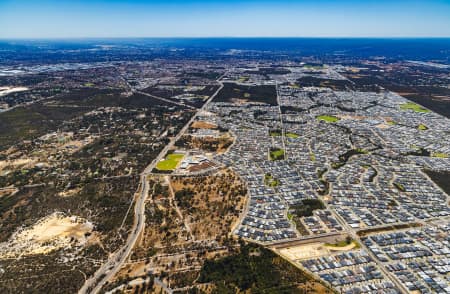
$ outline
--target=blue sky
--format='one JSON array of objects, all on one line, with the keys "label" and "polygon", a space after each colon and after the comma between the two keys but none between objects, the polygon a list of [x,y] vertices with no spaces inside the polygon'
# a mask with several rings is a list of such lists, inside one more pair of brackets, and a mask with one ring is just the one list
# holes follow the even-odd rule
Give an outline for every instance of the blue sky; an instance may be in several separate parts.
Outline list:
[{"label": "blue sky", "polygon": [[213,1],[191,0],[142,1],[58,0],[0,0],[0,38],[68,38],[91,37],[212,37],[233,36],[238,37],[255,36],[278,37],[288,36],[309,37],[450,37],[450,1],[402,1],[390,0],[367,1],[343,0],[339,1],[323,0],[297,1],[281,0]]}]

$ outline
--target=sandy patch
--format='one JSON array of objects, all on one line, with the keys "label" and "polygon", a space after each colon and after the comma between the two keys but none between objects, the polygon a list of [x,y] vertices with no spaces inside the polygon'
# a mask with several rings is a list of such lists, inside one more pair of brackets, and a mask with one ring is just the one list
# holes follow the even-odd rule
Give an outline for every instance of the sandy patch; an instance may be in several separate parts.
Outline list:
[{"label": "sandy patch", "polygon": [[0,244],[0,257],[13,257],[21,255],[41,254],[62,248],[66,248],[75,245],[81,245],[86,243],[87,239],[87,233],[93,232],[93,224],[81,218],[75,216],[67,217],[60,213],[55,213],[38,221],[34,226],[21,229],[14,233],[10,240]]},{"label": "sandy patch", "polygon": [[4,196],[10,196],[18,192],[19,190],[16,188],[0,188],[0,198]]},{"label": "sandy patch", "polygon": [[378,128],[381,129],[386,129],[390,128],[390,125],[382,123],[375,126]]},{"label": "sandy patch", "polygon": [[309,243],[311,244],[306,244],[290,247],[279,249],[279,253],[286,258],[292,261],[315,258],[331,254],[327,247],[325,247],[323,243]]},{"label": "sandy patch", "polygon": [[29,158],[31,159],[22,159],[10,160],[6,160],[0,161],[0,170],[1,170],[7,167],[18,167],[27,165],[30,166],[37,160],[35,159]]},{"label": "sandy patch", "polygon": [[67,152],[70,154],[72,154],[80,150],[85,146],[91,144],[94,140],[94,138],[93,137],[89,137],[83,140],[73,140],[69,141],[58,147],[58,150],[62,150]]},{"label": "sandy patch", "polygon": [[229,99],[233,102],[232,103],[236,104],[241,105],[248,103],[249,101],[248,99],[234,98]]},{"label": "sandy patch", "polygon": [[344,120],[361,120],[367,118],[363,116],[346,115],[336,115],[336,117],[338,117]]},{"label": "sandy patch", "polygon": [[447,101],[450,101],[450,97],[449,96],[437,95],[433,95],[432,98],[435,99]]},{"label": "sandy patch", "polygon": [[200,129],[216,129],[217,127],[217,125],[208,122],[202,121],[195,121],[192,125],[191,127],[193,128]]},{"label": "sandy patch", "polygon": [[137,277],[145,275],[147,272],[146,263],[144,262],[140,262],[133,264],[133,265],[128,274],[131,277]]},{"label": "sandy patch", "polygon": [[29,90],[28,88],[24,87],[0,87],[0,97],[9,94],[16,92],[26,91]]},{"label": "sandy patch", "polygon": [[58,196],[65,198],[63,197],[69,197],[74,195],[81,191],[81,188],[73,188],[75,189],[66,190],[59,193],[58,192]]}]

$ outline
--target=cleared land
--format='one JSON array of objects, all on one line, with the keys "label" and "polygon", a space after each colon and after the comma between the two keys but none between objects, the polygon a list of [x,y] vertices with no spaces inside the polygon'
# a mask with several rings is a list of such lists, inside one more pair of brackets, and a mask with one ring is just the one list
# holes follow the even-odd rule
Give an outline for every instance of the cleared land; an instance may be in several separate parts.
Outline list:
[{"label": "cleared land", "polygon": [[230,147],[234,140],[229,133],[225,133],[217,137],[197,137],[186,135],[179,139],[175,144],[177,147],[189,149],[199,149],[208,152],[212,152],[220,154],[225,152]]},{"label": "cleared land", "polygon": [[[46,253],[70,246],[83,243],[87,240],[86,236],[92,232],[93,228],[93,224],[75,216],[69,217],[55,213],[38,221],[34,226],[18,231],[11,237],[9,241],[0,244],[0,256],[4,258],[9,257]],[[76,239],[77,243],[73,243]]]},{"label": "cleared land", "polygon": [[0,97],[3,96],[16,92],[26,91],[29,90],[27,87],[0,87]]},{"label": "cleared land", "polygon": [[295,261],[304,259],[308,259],[323,256],[330,255],[329,249],[323,244],[323,243],[320,242],[316,243],[311,243],[300,245],[284,248],[280,249],[279,252],[281,255],[291,261]]},{"label": "cleared land", "polygon": [[217,127],[217,125],[208,122],[202,121],[195,121],[191,126],[192,128],[197,129],[216,129]]}]

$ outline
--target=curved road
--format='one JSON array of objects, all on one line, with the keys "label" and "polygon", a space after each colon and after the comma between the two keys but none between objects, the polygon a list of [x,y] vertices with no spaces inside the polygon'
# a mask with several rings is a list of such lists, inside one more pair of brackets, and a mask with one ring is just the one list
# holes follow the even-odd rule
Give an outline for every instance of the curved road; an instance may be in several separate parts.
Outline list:
[{"label": "curved road", "polygon": [[115,276],[128,258],[145,226],[145,202],[147,198],[149,190],[147,179],[148,176],[159,161],[164,157],[168,150],[172,148],[177,140],[185,133],[191,124],[197,117],[223,88],[223,83],[219,80],[225,75],[223,75],[216,80],[220,85],[219,89],[215,92],[195,114],[180,131],[165,147],[151,163],[145,169],[141,174],[140,178],[141,184],[141,191],[137,197],[134,209],[134,222],[126,243],[122,248],[111,255],[106,263],[101,266],[94,274],[91,278],[88,279],[79,291],[78,294],[94,293],[98,293],[106,282]]}]

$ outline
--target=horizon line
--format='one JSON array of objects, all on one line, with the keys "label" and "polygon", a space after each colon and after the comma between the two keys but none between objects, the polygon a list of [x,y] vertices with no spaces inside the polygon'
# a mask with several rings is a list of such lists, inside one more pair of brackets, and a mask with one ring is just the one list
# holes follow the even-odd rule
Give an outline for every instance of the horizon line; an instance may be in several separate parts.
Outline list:
[{"label": "horizon line", "polygon": [[103,36],[95,36],[85,37],[81,36],[71,37],[5,37],[0,37],[0,40],[76,40],[89,39],[93,40],[98,39],[450,39],[450,35],[448,36],[111,36],[107,37]]}]

